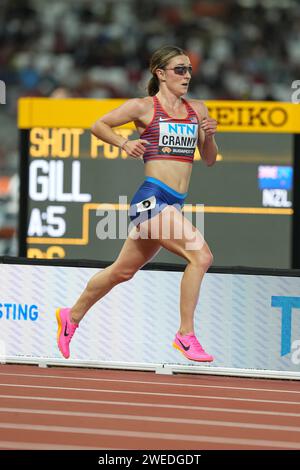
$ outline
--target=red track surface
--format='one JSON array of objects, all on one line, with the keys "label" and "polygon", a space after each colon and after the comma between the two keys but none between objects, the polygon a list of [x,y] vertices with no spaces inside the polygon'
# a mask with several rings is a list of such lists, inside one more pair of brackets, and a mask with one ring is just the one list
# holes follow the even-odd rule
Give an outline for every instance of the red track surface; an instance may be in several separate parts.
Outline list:
[{"label": "red track surface", "polygon": [[300,382],[294,381],[234,378],[199,375],[181,375],[166,376],[148,372],[69,368],[54,368],[42,369],[35,366],[15,365],[0,365],[0,449],[134,449],[138,450],[155,449],[205,450],[212,449],[300,449]]}]

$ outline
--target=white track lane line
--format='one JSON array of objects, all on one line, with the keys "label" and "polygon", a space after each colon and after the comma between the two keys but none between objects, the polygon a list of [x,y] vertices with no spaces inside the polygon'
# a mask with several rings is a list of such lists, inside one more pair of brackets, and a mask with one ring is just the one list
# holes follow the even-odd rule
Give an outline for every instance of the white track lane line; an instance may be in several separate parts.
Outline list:
[{"label": "white track lane line", "polygon": [[300,443],[296,442],[277,441],[252,439],[232,438],[228,438],[220,436],[211,436],[187,435],[168,433],[140,432],[130,431],[129,430],[121,431],[108,429],[82,428],[62,426],[28,425],[23,424],[21,425],[9,423],[0,423],[0,429],[5,429],[30,431],[50,432],[68,434],[85,434],[98,436],[108,436],[125,438],[144,439],[155,439],[163,441],[175,441],[223,444],[240,445],[246,445],[260,447],[268,447],[300,450]]},{"label": "white track lane line", "polygon": [[119,383],[146,384],[152,385],[179,386],[185,387],[204,388],[226,389],[231,390],[261,391],[265,392],[263,391],[274,393],[293,393],[300,394],[300,383],[299,386],[299,391],[290,390],[270,389],[261,388],[239,387],[216,385],[192,384],[185,383],[171,382],[140,381],[138,380],[126,380],[99,378],[86,377],[68,376],[52,375],[32,374],[22,374],[6,373],[0,372],[0,375],[9,376],[21,377],[48,378],[53,379],[74,380],[93,381]]},{"label": "white track lane line", "polygon": [[280,404],[295,405],[300,405],[300,401],[290,401],[268,400],[264,400],[249,398],[237,398],[233,397],[213,396],[207,395],[209,396],[200,395],[202,396],[194,395],[182,394],[170,393],[172,394],[153,392],[146,392],[130,391],[107,389],[97,389],[81,388],[65,387],[43,386],[32,385],[14,384],[8,384],[0,384],[0,387],[24,388],[53,390],[64,391],[96,392],[103,393],[117,394],[134,395],[167,397],[186,398],[192,398],[201,400],[204,399],[211,399],[229,401],[249,402],[266,403]]},{"label": "white track lane line", "polygon": [[115,414],[109,413],[102,413],[80,412],[41,409],[13,408],[0,407],[0,412],[7,413],[30,414],[75,417],[84,417],[128,421],[137,421],[159,423],[186,424],[193,425],[209,426],[224,427],[273,431],[300,432],[300,427],[296,426],[274,425],[264,424],[248,423],[228,421],[193,419],[158,417],[138,415]]},{"label": "white track lane line", "polygon": [[[14,400],[26,400],[41,401],[77,403],[88,404],[113,405],[117,406],[150,408],[167,409],[189,410],[200,411],[222,412],[246,414],[263,415],[270,415],[274,416],[274,411],[247,410],[243,409],[231,408],[209,407],[185,405],[178,405],[160,404],[133,402],[118,401],[98,400],[73,399],[69,398],[38,397],[25,396],[19,395],[5,395],[1,394],[0,398],[4,398]],[[300,413],[282,412],[276,411],[276,416],[300,417]]]}]

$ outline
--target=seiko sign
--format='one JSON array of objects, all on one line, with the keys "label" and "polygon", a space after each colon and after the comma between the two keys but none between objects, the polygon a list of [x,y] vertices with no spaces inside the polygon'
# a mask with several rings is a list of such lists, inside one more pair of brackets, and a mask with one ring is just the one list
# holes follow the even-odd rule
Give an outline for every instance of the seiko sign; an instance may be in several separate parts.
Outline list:
[{"label": "seiko sign", "polygon": [[[297,88],[293,96],[293,102],[249,101],[225,101],[211,100],[205,101],[211,116],[218,120],[218,132],[240,132],[296,133],[300,133],[300,107],[298,101],[300,93]],[[68,128],[71,132],[76,144],[84,129],[89,129],[92,121],[99,118],[99,113],[105,114],[125,102],[127,100],[110,99],[96,100],[73,99],[57,100],[42,98],[20,98],[19,103],[18,122],[19,128],[26,129],[39,128],[48,133],[48,129],[55,129],[58,134],[65,134]],[[127,133],[136,129],[133,123],[129,123],[119,128],[119,132],[126,138],[131,134]],[[97,145],[104,145],[96,137],[92,147],[97,157]],[[111,158],[118,158],[118,148]],[[163,144],[166,148],[171,146]]]},{"label": "seiko sign", "polygon": [[209,107],[210,115],[215,118],[220,126],[226,126],[257,127],[266,128],[271,127],[279,128],[284,126],[288,121],[288,113],[286,109],[280,105],[271,107],[261,106],[254,105],[252,106],[239,106],[235,105],[231,106],[225,105],[221,105],[214,107]]}]

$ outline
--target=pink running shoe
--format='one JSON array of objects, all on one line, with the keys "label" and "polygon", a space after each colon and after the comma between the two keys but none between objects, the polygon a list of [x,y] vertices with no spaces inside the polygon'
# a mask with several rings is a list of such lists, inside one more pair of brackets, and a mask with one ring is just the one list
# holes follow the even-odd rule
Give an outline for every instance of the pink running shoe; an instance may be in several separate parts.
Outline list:
[{"label": "pink running shoe", "polygon": [[75,332],[79,325],[74,323],[71,323],[70,318],[70,308],[58,308],[56,311],[56,317],[58,325],[57,340],[58,347],[62,354],[65,358],[69,358],[70,354],[69,345],[72,338]]},{"label": "pink running shoe", "polygon": [[179,350],[187,359],[200,362],[211,362],[215,359],[210,355],[205,352],[198,340],[194,334],[188,334],[183,336],[177,333],[173,343],[173,347]]}]

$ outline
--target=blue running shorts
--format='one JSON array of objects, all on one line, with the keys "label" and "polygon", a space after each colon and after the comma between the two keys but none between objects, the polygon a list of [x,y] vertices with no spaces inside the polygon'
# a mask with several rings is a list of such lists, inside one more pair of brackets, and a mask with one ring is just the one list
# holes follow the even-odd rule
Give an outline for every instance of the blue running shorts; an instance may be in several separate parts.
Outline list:
[{"label": "blue running shorts", "polygon": [[151,177],[147,177],[135,194],[131,202],[129,210],[129,215],[132,222],[136,225],[144,221],[153,217],[162,211],[166,206],[171,205],[175,207],[179,210],[181,210],[185,199],[188,193],[179,193],[158,179]]}]

